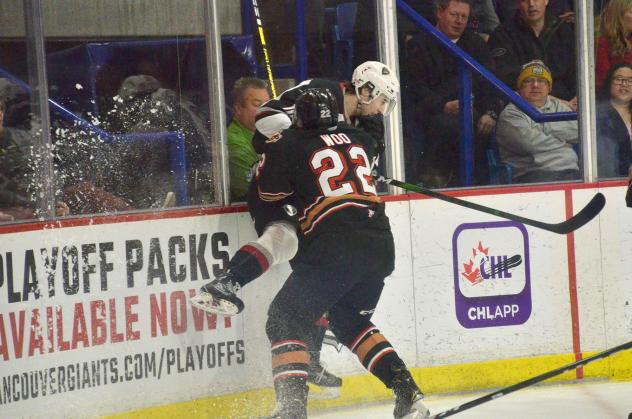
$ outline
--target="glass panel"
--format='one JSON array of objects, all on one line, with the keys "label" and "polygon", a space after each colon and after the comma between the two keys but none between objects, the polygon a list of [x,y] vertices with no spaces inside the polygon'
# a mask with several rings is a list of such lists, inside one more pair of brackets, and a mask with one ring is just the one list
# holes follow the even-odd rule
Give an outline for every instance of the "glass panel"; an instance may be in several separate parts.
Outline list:
[{"label": "glass panel", "polygon": [[596,117],[597,127],[597,171],[599,179],[610,179],[628,176],[629,169],[632,162],[631,142],[632,138],[632,57],[629,40],[632,29],[632,8],[628,2],[612,0],[605,5],[595,2],[595,26],[597,30],[595,67],[596,71],[597,113]]},{"label": "glass panel", "polygon": [[[375,0],[354,1],[348,2],[315,0],[281,0],[275,1],[257,2],[260,7],[255,10],[251,1],[242,1],[243,27],[243,37],[235,36],[230,44],[223,43],[223,63],[229,125],[228,130],[228,143],[230,163],[232,200],[245,200],[250,169],[258,157],[250,142],[254,128],[254,115],[257,107],[271,96],[278,95],[304,79],[325,78],[341,81],[350,80],[354,67],[364,61],[377,59],[375,31]],[[262,33],[265,41],[265,49],[261,37]],[[304,38],[300,35],[304,30]],[[266,65],[270,65],[270,73]],[[243,38],[244,43],[238,43]],[[302,20],[301,9],[304,15]]]},{"label": "glass panel", "polygon": [[168,0],[135,2],[94,0],[89,7],[80,0],[57,0],[43,3],[47,73],[51,103],[51,135],[54,146],[59,196],[70,207],[71,215],[207,204],[213,203],[210,129],[203,0],[188,0],[184,2]]},{"label": "glass panel", "polygon": [[36,66],[33,59],[35,46],[27,35],[22,1],[15,0],[0,2],[0,223],[32,219],[38,216],[46,216],[52,198],[47,196],[46,188],[39,176],[45,169],[50,161],[49,154],[41,151],[41,120],[37,96],[30,94],[38,84]]},{"label": "glass panel", "polygon": [[[543,0],[510,2],[442,0],[435,2],[434,11],[430,6],[431,2],[406,2],[428,23],[422,30],[407,16],[401,15],[398,20],[403,96],[403,122],[405,134],[407,181],[434,188],[503,184],[522,182],[564,181],[580,179],[581,156],[577,121],[535,122],[521,109],[529,103],[546,113],[571,112],[576,103],[575,39],[572,1],[547,2]],[[507,86],[508,91],[517,90],[522,99],[514,101],[491,85],[485,77],[472,72],[471,90],[464,86],[459,69],[459,58],[449,52],[432,33],[436,29],[473,58],[484,70],[488,70]],[[523,66],[534,59],[541,59],[552,75],[552,83],[537,84],[536,90],[547,90],[539,99],[518,88],[517,81],[526,79],[529,71],[539,72],[536,78],[545,78],[540,72],[544,67],[531,67],[523,73]],[[536,40],[532,27],[542,28]],[[471,99],[471,108],[462,103]]]}]

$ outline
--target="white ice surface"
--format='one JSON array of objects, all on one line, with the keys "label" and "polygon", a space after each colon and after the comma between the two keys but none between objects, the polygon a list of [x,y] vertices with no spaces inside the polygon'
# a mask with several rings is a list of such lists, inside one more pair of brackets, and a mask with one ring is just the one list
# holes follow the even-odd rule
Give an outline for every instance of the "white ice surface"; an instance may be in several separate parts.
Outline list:
[{"label": "white ice surface", "polygon": [[[562,385],[546,385],[520,390],[450,417],[457,419],[623,419],[632,418],[632,382],[582,382]],[[336,410],[313,412],[308,417],[316,419],[383,419],[392,418],[392,403],[387,403],[361,406],[354,408],[344,408]],[[488,393],[468,394],[450,396],[429,396],[426,403],[433,415],[439,413]]]}]

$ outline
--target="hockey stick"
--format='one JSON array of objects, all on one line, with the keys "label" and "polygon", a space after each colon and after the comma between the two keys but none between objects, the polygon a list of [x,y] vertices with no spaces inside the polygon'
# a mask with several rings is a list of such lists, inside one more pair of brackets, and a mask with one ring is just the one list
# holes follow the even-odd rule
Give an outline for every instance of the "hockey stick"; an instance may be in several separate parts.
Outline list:
[{"label": "hockey stick", "polygon": [[262,18],[260,14],[260,11],[256,0],[252,0],[252,4],[255,15],[255,19],[258,27],[258,31],[261,45],[266,65],[266,68],[273,96],[276,97],[277,95],[272,71],[271,62],[264,34]]},{"label": "hockey stick", "polygon": [[502,260],[500,263],[493,265],[489,267],[485,266],[483,271],[487,277],[494,276],[502,272],[514,267],[518,266],[522,263],[522,259],[520,255],[517,254],[507,259]]},{"label": "hockey stick", "polygon": [[548,379],[561,374],[578,368],[591,362],[605,358],[615,353],[632,348],[632,340],[627,343],[611,348],[592,356],[531,378],[499,390],[468,402],[448,410],[432,416],[428,419],[436,419],[448,417],[482,404],[499,398],[516,391]]},{"label": "hockey stick", "polygon": [[565,221],[558,223],[547,223],[523,217],[447,195],[416,185],[403,182],[397,180],[379,176],[376,180],[410,191],[419,193],[461,206],[487,213],[559,234],[566,234],[574,231],[581,227],[594,218],[603,208],[605,204],[605,198],[603,194],[597,193],[585,207],[575,215]]}]

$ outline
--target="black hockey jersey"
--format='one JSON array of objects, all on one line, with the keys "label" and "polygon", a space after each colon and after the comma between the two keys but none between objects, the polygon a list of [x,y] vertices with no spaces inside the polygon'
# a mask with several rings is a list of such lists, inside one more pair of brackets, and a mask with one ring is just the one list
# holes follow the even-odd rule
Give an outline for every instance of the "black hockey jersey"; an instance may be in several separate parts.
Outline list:
[{"label": "black hockey jersey", "polygon": [[255,123],[257,129],[253,138],[253,147],[258,154],[265,153],[266,144],[266,140],[273,135],[291,126],[294,113],[294,105],[297,98],[308,89],[319,88],[323,88],[327,89],[335,96],[339,109],[339,121],[344,122],[344,96],[338,83],[336,82],[324,79],[310,79],[304,81],[296,86],[285,91],[277,97],[270,100],[259,107],[256,114]]},{"label": "black hockey jersey", "polygon": [[331,231],[344,233],[347,228],[361,228],[368,225],[382,229],[388,229],[388,220],[384,214],[384,206],[377,194],[371,171],[375,154],[376,142],[374,138],[362,131],[341,122],[338,127],[328,129],[312,130],[289,129],[267,141],[266,150],[257,169],[256,177],[258,181],[259,198],[264,201],[275,202],[293,197],[303,205],[299,209],[299,226],[306,239],[315,233]]}]

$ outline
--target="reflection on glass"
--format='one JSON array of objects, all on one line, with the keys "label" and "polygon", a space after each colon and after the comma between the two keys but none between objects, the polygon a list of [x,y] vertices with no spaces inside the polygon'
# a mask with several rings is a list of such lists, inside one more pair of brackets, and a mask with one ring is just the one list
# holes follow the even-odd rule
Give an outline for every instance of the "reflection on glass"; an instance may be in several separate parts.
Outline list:
[{"label": "reflection on glass", "polygon": [[[20,2],[16,2],[3,9],[3,16],[0,18],[4,24],[0,26],[0,222],[9,222],[36,218],[37,209],[37,182],[34,177],[38,164],[44,156],[37,155],[34,150],[39,130],[36,111],[31,109],[30,88],[27,83],[30,68],[28,64],[23,12]],[[21,81],[15,78],[21,76]]]},{"label": "reflection on glass", "polygon": [[[31,152],[33,143],[33,139],[28,128],[29,123],[28,119],[23,119],[22,109],[28,114],[28,97],[4,77],[0,81],[0,221],[10,221],[34,218],[35,214],[32,179],[33,167],[33,156]],[[27,105],[23,109],[22,105]]]}]

